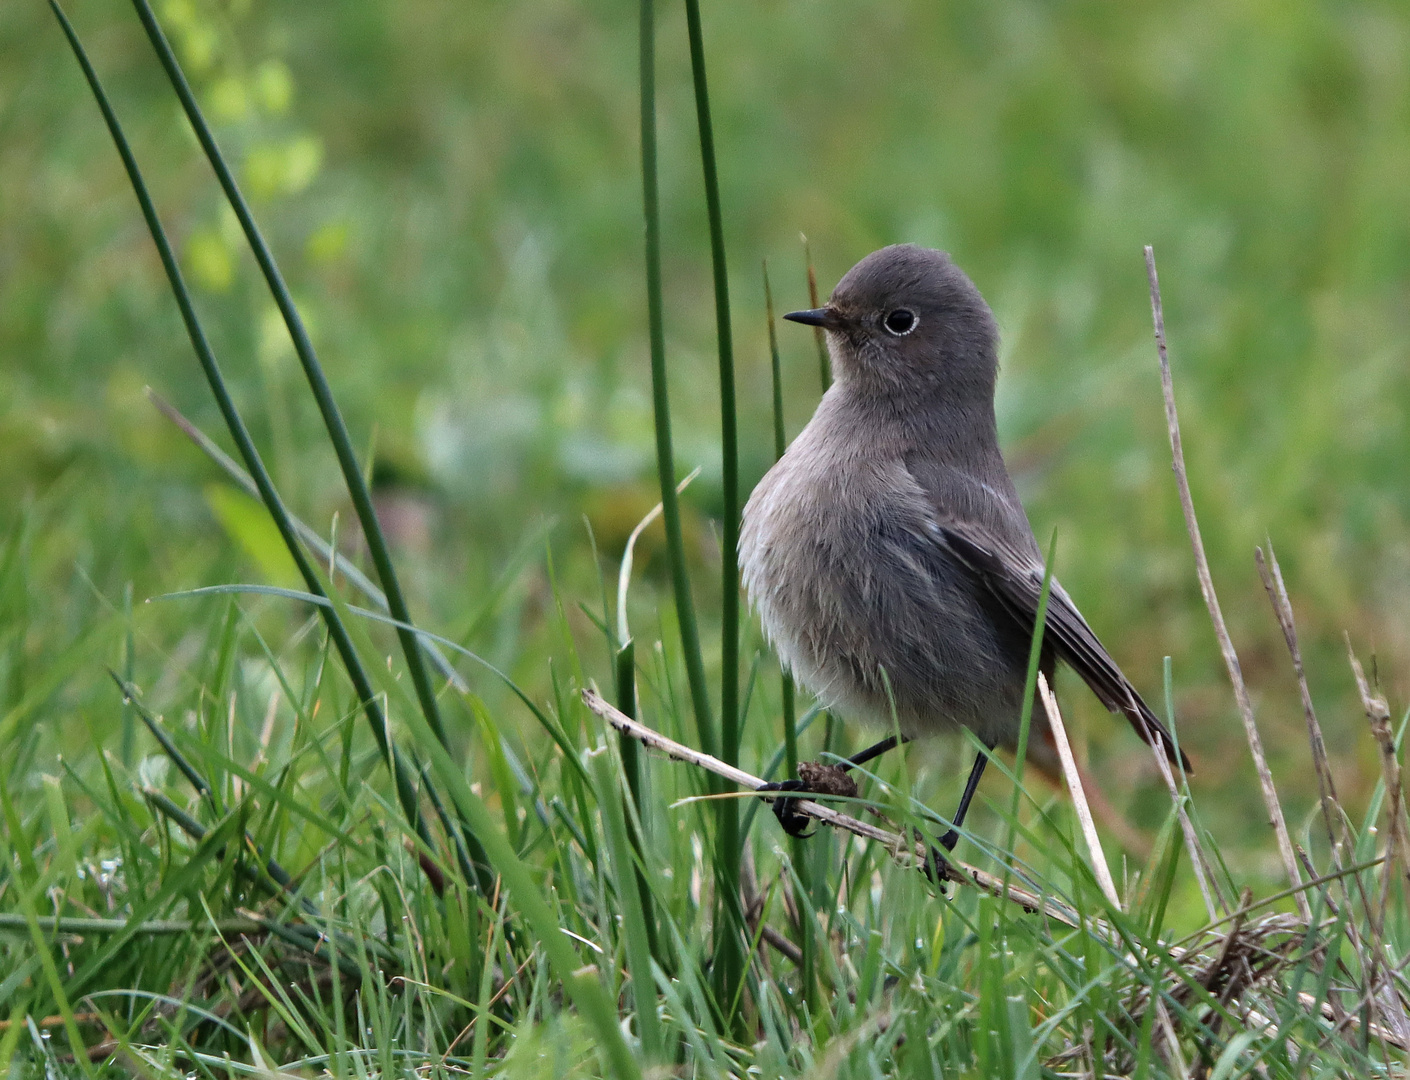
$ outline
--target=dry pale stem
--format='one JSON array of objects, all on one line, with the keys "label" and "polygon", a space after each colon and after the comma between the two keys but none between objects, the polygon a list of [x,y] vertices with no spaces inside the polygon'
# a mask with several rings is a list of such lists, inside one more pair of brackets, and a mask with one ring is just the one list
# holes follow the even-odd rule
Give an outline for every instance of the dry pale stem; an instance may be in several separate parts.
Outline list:
[{"label": "dry pale stem", "polygon": [[1380,753],[1387,803],[1386,865],[1383,874],[1382,917],[1389,898],[1389,888],[1398,867],[1410,883],[1410,865],[1405,848],[1406,838],[1410,833],[1405,815],[1401,770],[1395,747],[1388,706],[1385,700],[1372,691],[1360,662],[1352,651],[1349,636],[1347,640],[1348,654],[1364,709]]},{"label": "dry pale stem", "polygon": [[1050,728],[1072,799],[1087,846],[1097,880],[1110,903],[1120,911],[1122,907],[1095,825],[1057,703],[1044,674],[1038,673],[1038,690],[1048,718]]},{"label": "dry pale stem", "polygon": [[[1192,544],[1200,586],[1232,685],[1259,780],[1270,823],[1274,830],[1280,855],[1290,883],[1295,887],[1302,883],[1291,841],[1254,718],[1252,706],[1237,657],[1216,596],[1193,505],[1185,463],[1165,337],[1163,310],[1153,250],[1148,244],[1145,250],[1155,333],[1174,472],[1187,530]],[[1306,922],[1311,920],[1311,908],[1304,892],[1294,893],[1300,913]]]},{"label": "dry pale stem", "polygon": [[[1329,842],[1330,857],[1334,868],[1340,870],[1344,867],[1343,849],[1354,846],[1338,799],[1321,729],[1314,710],[1302,660],[1293,611],[1278,561],[1269,540],[1267,559],[1261,549],[1255,549],[1255,560],[1287,645],[1299,686],[1314,767],[1318,780],[1321,810]],[[1353,948],[1368,955],[1364,966],[1365,992],[1372,995],[1396,1030],[1405,1030],[1404,1014],[1394,990],[1376,992],[1379,970],[1389,970],[1392,966],[1385,947],[1379,920],[1371,917],[1369,941],[1364,940],[1356,921],[1347,922],[1347,932]],[[1348,903],[1352,901],[1351,888],[1359,894],[1363,910],[1371,915],[1373,907],[1360,874],[1340,878],[1340,884]],[[1317,876],[1309,865],[1309,874]]]},{"label": "dry pale stem", "polygon": [[[649,748],[711,772],[741,787],[757,791],[767,786],[765,781],[710,755],[678,743],[627,716],[604,699],[594,689],[583,689],[582,698],[586,706],[618,731],[637,739]],[[794,810],[822,822],[884,845],[893,858],[904,865],[924,868],[931,856],[928,846],[901,835],[849,816],[808,799],[795,799]],[[1005,884],[1004,880],[950,858],[951,880],[969,885],[1075,928],[1083,925],[1075,913],[1030,891]]]},{"label": "dry pale stem", "polygon": [[1329,842],[1333,865],[1340,869],[1342,864],[1338,834],[1345,831],[1337,828],[1342,816],[1319,722],[1316,716],[1302,660],[1293,611],[1270,539],[1266,561],[1262,548],[1255,548],[1255,562],[1283,634],[1293,664],[1302,702],[1313,763],[1319,786],[1320,803]]},{"label": "dry pale stem", "polygon": [[[1380,750],[1387,800],[1388,821],[1385,865],[1379,908],[1371,916],[1374,952],[1369,965],[1367,996],[1374,997],[1381,1012],[1402,1044],[1410,1040],[1410,1021],[1396,986],[1391,961],[1384,949],[1382,930],[1390,899],[1397,861],[1402,873],[1410,869],[1406,861],[1403,793],[1399,763],[1391,730],[1389,709],[1385,700],[1372,692],[1361,665],[1352,651],[1348,635],[1348,653],[1360,696],[1375,740]],[[1384,968],[1388,976],[1383,984],[1377,979],[1377,968]]]}]

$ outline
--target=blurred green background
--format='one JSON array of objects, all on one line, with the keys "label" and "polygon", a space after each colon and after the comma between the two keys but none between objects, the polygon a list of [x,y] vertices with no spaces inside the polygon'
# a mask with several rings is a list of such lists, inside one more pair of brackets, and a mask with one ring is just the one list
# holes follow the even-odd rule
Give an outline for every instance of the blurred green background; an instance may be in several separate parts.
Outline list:
[{"label": "blurred green background", "polygon": [[[1402,3],[1088,3],[733,0],[704,7],[734,306],[746,482],[752,485],[773,455],[760,263],[767,258],[782,310],[806,304],[800,232],[809,236],[823,291],[868,250],[902,240],[948,248],[986,294],[1005,333],[998,411],[1006,450],[1039,537],[1058,531],[1058,574],[1135,683],[1159,701],[1162,656],[1172,655],[1181,735],[1197,760],[1196,795],[1218,838],[1272,859],[1238,719],[1202,605],[1171,477],[1140,247],[1157,249],[1191,477],[1214,575],[1296,829],[1315,795],[1291,667],[1252,562],[1253,545],[1272,537],[1294,598],[1311,684],[1343,796],[1358,813],[1377,767],[1345,658],[1344,630],[1400,712],[1410,669],[1410,471],[1406,467],[1410,344],[1410,12]],[[600,607],[598,572],[612,573],[628,531],[656,499],[642,276],[635,6],[621,3],[172,2],[159,10],[297,294],[354,435],[372,458],[418,618],[489,656],[542,697],[560,646],[548,618],[558,596],[606,676],[605,652],[578,604]],[[16,769],[113,748],[121,705],[102,667],[122,658],[120,610],[131,582],[136,671],[156,708],[187,687],[210,620],[193,601],[141,605],[147,596],[227,581],[289,582],[287,565],[261,515],[143,397],[149,384],[213,435],[224,437],[107,133],[46,6],[23,0],[0,6],[0,525],[17,572],[0,595],[0,712]],[[238,397],[291,507],[317,527],[348,519],[340,481],[286,338],[130,8],[116,0],[76,0],[69,7],[132,137]],[[660,8],[660,117],[668,346],[680,466],[705,470],[687,496],[697,595],[709,624],[718,603],[719,422],[708,255],[682,10]],[[1065,697],[1110,797],[1146,828],[1161,820],[1163,802],[1147,755],[1070,680]],[[819,389],[811,336],[781,328],[790,435],[808,419]],[[664,556],[647,534],[632,624],[639,638],[670,637]],[[250,604],[286,636],[304,614]],[[770,744],[777,719],[756,701],[754,744]]]}]

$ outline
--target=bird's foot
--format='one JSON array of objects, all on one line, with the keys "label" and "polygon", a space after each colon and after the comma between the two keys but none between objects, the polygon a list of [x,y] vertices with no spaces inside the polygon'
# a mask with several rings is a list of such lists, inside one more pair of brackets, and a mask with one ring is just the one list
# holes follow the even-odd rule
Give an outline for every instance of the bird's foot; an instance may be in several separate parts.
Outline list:
[{"label": "bird's foot", "polygon": [[940,848],[933,846],[929,848],[924,864],[921,868],[926,877],[943,892],[946,883],[958,880],[958,872]]},{"label": "bird's foot", "polygon": [[[801,762],[798,767],[798,779],[766,784],[760,791],[790,792],[799,795],[810,794],[851,798],[858,796],[858,788],[843,766],[813,762]],[[805,831],[811,818],[796,811],[796,798],[771,799],[773,811],[781,826],[789,835],[800,838],[812,834]]]},{"label": "bird's foot", "polygon": [[[958,831],[952,827],[946,834],[939,839],[939,846],[930,846],[926,858],[920,869],[932,883],[942,890],[947,882],[957,882],[961,880],[961,872],[947,857],[947,853],[953,852],[958,840]],[[917,829],[916,836],[917,841],[924,842],[922,837]]]}]

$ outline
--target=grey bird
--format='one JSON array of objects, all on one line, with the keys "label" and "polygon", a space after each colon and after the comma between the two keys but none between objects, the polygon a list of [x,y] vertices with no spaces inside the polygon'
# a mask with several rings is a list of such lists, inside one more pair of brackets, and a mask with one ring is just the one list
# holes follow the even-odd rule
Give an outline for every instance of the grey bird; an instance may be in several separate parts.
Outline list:
[{"label": "grey bird", "polygon": [[[898,244],[867,255],[842,278],[825,307],[786,314],[783,318],[826,329],[835,380],[804,429],[754,490],[743,512],[739,551],[744,586],[781,661],[826,707],[891,728],[893,713],[903,739],[970,728],[987,748],[1014,744],[1018,736],[1028,660],[1045,572],[1043,558],[999,449],[994,408],[998,331],[992,312],[972,282],[942,251]],[[1050,681],[1059,658],[1075,670],[1110,711],[1124,713],[1143,739],[1189,769],[1168,732],[1120,670],[1056,580],[1051,585],[1039,665]],[[979,754],[943,846],[952,851],[988,756]],[[797,834],[802,823],[783,798],[774,807],[786,829]],[[816,771],[802,780],[777,785],[778,790],[818,790]],[[851,759],[859,764],[896,744],[893,736]],[[1041,705],[1033,711],[1035,725],[1043,723]]]}]

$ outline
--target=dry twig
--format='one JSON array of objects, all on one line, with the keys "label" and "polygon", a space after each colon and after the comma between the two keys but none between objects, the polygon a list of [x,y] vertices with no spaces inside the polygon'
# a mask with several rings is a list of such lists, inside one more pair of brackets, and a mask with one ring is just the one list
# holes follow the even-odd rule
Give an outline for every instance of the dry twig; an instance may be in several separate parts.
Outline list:
[{"label": "dry twig", "polygon": [[[1236,654],[1216,596],[1195,513],[1185,464],[1165,336],[1162,304],[1153,250],[1148,244],[1145,251],[1156,341],[1160,365],[1168,432],[1172,450],[1173,467],[1187,529],[1193,548],[1199,582],[1231,681],[1260,784],[1265,804],[1288,879],[1294,887],[1302,883],[1287,827],[1255,722],[1251,703]],[[1304,921],[1311,921],[1311,908],[1304,893],[1298,891],[1294,896]]]},{"label": "dry twig", "polygon": [[[741,787],[756,791],[766,787],[766,781],[702,752],[676,742],[622,713],[592,689],[583,689],[582,699],[587,707],[617,730],[668,756],[704,769]],[[931,861],[931,852],[927,845],[844,814],[809,799],[795,799],[794,810],[821,822],[882,844],[897,862],[923,870]],[[942,867],[949,870],[949,880],[973,886],[996,897],[1009,899],[1031,912],[1038,912],[1073,929],[1083,926],[1079,916],[1067,908],[1028,890],[1005,884],[1003,879],[953,859],[947,859]]]},{"label": "dry twig", "polygon": [[1293,612],[1280,569],[1270,539],[1267,561],[1261,548],[1255,548],[1255,561],[1284,637],[1294,668],[1306,720],[1314,770],[1318,781],[1321,809],[1328,837],[1333,865],[1340,869],[1342,864],[1338,834],[1342,816],[1320,726],[1316,716],[1302,660]]},{"label": "dry twig", "polygon": [[1387,803],[1386,864],[1383,877],[1382,916],[1397,863],[1410,883],[1410,861],[1405,850],[1406,839],[1410,832],[1410,823],[1406,822],[1401,771],[1390,722],[1390,713],[1386,701],[1372,691],[1361,664],[1353,652],[1348,634],[1347,641],[1348,655],[1363,706],[1380,753]]}]

